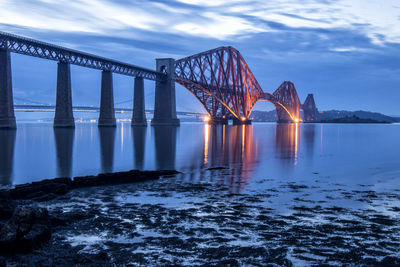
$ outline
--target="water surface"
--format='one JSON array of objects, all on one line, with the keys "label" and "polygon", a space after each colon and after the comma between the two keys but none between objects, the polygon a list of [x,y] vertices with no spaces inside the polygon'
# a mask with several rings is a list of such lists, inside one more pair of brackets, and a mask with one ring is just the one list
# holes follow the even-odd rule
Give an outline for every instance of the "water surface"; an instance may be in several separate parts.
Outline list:
[{"label": "water surface", "polygon": [[[184,173],[183,179],[197,181],[206,179],[231,185],[231,190],[238,193],[256,186],[259,179],[272,179],[281,181],[326,179],[332,182],[351,184],[374,184],[397,185],[400,174],[400,124],[291,124],[257,123],[245,126],[222,125],[212,126],[199,123],[184,123],[179,127],[131,127],[128,122],[119,122],[116,128],[98,128],[95,123],[77,123],[75,129],[53,129],[52,123],[18,123],[18,130],[0,130],[0,184],[5,185],[12,185],[36,181],[46,178],[92,175],[103,172],[124,171],[134,169],[176,169]],[[211,167],[226,167],[229,169],[210,172],[205,170]]]},{"label": "water surface", "polygon": [[[63,226],[56,228],[48,244],[23,258],[26,263],[39,265],[48,261],[50,254],[62,265],[87,264],[89,259],[100,266],[97,255],[103,255],[104,263],[156,266],[163,265],[267,265],[272,263],[280,266],[343,265],[399,266],[400,226],[400,156],[400,125],[346,124],[285,124],[263,123],[244,126],[211,126],[198,123],[184,123],[179,127],[131,127],[129,123],[122,122],[115,128],[98,128],[95,123],[76,123],[76,129],[53,129],[51,123],[20,123],[16,131],[0,131],[0,167],[1,183],[7,186],[60,176],[73,176],[134,169],[178,169],[182,174],[150,182],[77,189],[39,204],[48,209],[50,214],[65,221]],[[20,263],[21,259],[17,258],[13,261]]]}]

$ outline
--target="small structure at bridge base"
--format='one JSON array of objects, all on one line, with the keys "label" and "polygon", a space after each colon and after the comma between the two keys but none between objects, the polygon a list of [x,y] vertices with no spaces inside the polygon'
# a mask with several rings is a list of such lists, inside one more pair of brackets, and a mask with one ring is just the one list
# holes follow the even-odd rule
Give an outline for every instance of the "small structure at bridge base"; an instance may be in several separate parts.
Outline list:
[{"label": "small structure at bridge base", "polygon": [[15,119],[13,102],[12,85],[11,62],[10,53],[8,50],[0,49],[0,128],[9,128],[13,129],[16,128],[16,124]]},{"label": "small structure at bridge base", "polygon": [[245,120],[233,119],[233,125],[251,125],[252,123],[252,121],[248,119]]},{"label": "small structure at bridge base", "polygon": [[163,59],[156,59],[156,71],[166,73],[168,77],[164,80],[160,80],[156,81],[155,91],[155,95],[154,116],[151,122],[152,125],[164,125],[177,126],[181,124],[176,114],[175,82],[175,60],[171,58],[167,58]]},{"label": "small structure at bridge base", "polygon": [[134,126],[147,126],[146,116],[145,115],[145,109],[144,88],[144,79],[141,77],[135,77],[134,87],[133,112],[131,125]]},{"label": "small structure at bridge base", "polygon": [[221,125],[226,124],[224,125],[228,124],[228,119],[226,118],[211,118],[208,120],[208,124],[217,125]]},{"label": "small structure at bridge base", "polygon": [[101,90],[101,94],[100,113],[98,122],[98,126],[101,127],[105,126],[106,127],[116,127],[116,122],[114,108],[113,85],[113,80],[111,71],[104,70],[102,71]]},{"label": "small structure at bridge base", "polygon": [[53,125],[55,128],[60,127],[73,127],[75,126],[72,108],[71,83],[70,64],[65,62],[58,62],[57,79],[57,84],[56,105],[54,123]]}]

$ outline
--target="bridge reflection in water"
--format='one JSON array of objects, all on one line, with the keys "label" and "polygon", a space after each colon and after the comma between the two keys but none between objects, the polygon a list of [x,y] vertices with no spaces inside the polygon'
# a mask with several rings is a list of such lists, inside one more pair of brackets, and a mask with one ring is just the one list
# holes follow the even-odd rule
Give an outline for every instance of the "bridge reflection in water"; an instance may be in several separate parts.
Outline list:
[{"label": "bridge reflection in water", "polygon": [[282,158],[292,159],[296,165],[298,154],[299,144],[299,126],[296,122],[296,124],[277,124],[275,130],[275,144],[277,155]]},{"label": "bridge reflection in water", "polygon": [[102,172],[105,173],[113,172],[114,156],[115,141],[116,129],[113,127],[101,127],[100,129],[99,127],[99,131],[101,154],[101,160]]},{"label": "bridge reflection in water", "polygon": [[173,126],[153,126],[152,128],[154,135],[155,151],[156,169],[163,170],[168,170],[175,169],[176,148],[176,144],[177,132],[178,128]]},{"label": "bridge reflection in water", "polygon": [[[13,183],[13,179],[21,183],[54,177],[68,177],[80,175],[94,175],[100,172],[125,171],[132,169],[176,169],[182,172],[177,181],[199,182],[200,181],[222,183],[230,186],[232,192],[236,193],[241,191],[251,179],[265,178],[271,176],[287,176],[296,166],[301,156],[300,147],[303,143],[306,158],[313,157],[315,139],[320,137],[315,132],[315,125],[299,124],[228,125],[189,124],[178,127],[171,126],[133,127],[121,124],[119,128],[107,127],[98,128],[92,125],[81,125],[75,130],[67,128],[52,129],[51,125],[38,127],[28,126],[22,128],[19,135],[15,130],[0,130],[0,183],[5,185]],[[22,134],[29,131],[32,135]],[[54,161],[56,168],[51,167]],[[35,167],[34,172],[28,170]],[[300,137],[304,139],[301,143]]]},{"label": "bridge reflection in water", "polygon": [[11,179],[13,167],[14,155],[14,150],[16,134],[16,131],[12,129],[0,129],[0,185],[7,185],[12,183]]},{"label": "bridge reflection in water", "polygon": [[[313,156],[315,133],[315,125],[299,124],[274,124],[269,125],[264,125],[266,131],[262,131],[255,125],[203,125],[204,137],[202,148],[196,150],[202,152],[201,156],[195,155],[186,158],[192,160],[181,176],[183,180],[194,182],[198,181],[207,182],[215,182],[229,186],[232,193],[240,193],[251,180],[278,176],[283,179],[291,176],[298,163],[300,156],[300,147],[303,141],[305,147],[307,162],[309,162],[308,156]],[[214,167],[227,167],[225,168],[216,168]],[[200,162],[196,159],[201,158]]]},{"label": "bridge reflection in water", "polygon": [[134,168],[139,170],[143,170],[144,168],[145,154],[146,134],[147,128],[145,127],[132,127],[132,133],[134,148]]},{"label": "bridge reflection in water", "polygon": [[58,177],[72,177],[72,167],[73,149],[74,137],[75,133],[74,129],[68,128],[54,128],[54,132],[56,148],[57,166],[57,173]]},{"label": "bridge reflection in water", "polygon": [[[185,173],[181,175],[181,179],[195,182],[196,180],[222,183],[230,185],[233,192],[238,192],[247,182],[250,179],[259,155],[259,150],[253,137],[253,125],[203,125],[203,138],[202,149],[192,150],[196,153],[202,152],[201,156],[195,155],[186,158],[191,161],[186,164]],[[211,171],[206,169],[211,167]],[[201,161],[198,160],[200,157]]]}]

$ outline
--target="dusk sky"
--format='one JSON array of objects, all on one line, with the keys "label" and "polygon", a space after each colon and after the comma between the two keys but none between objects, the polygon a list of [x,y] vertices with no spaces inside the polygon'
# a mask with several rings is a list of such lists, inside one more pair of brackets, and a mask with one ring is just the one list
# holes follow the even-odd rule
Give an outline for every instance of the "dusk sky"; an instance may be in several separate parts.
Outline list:
[{"label": "dusk sky", "polygon": [[[155,58],[170,57],[177,59],[220,46],[232,46],[240,51],[264,91],[272,93],[283,81],[288,80],[294,83],[302,103],[309,92],[313,93],[318,109],[363,110],[381,112],[390,115],[400,115],[400,0],[271,0],[267,1],[217,0],[126,1],[96,0],[0,0],[0,30],[119,60],[151,69],[155,69]],[[12,61],[14,95],[15,103],[23,103],[27,99],[40,103],[55,104],[57,62],[13,54]],[[72,83],[73,105],[99,105],[101,71],[72,66]],[[133,78],[114,74],[115,103],[117,107],[130,107],[133,93]],[[177,84],[177,111],[205,112],[200,103],[185,89]],[[146,84],[146,108],[152,108],[154,99],[154,81]],[[256,110],[273,110],[273,104],[261,102],[256,105]]]}]

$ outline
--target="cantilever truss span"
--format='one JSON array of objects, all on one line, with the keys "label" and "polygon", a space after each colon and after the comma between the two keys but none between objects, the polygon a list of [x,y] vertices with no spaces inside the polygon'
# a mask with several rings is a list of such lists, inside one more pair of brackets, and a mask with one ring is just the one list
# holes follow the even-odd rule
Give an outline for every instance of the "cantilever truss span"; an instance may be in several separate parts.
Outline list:
[{"label": "cantilever truss span", "polygon": [[176,61],[175,66],[176,82],[182,85],[195,95],[203,105],[209,114],[213,117],[222,117],[230,114],[239,119],[243,117],[248,118],[252,109],[259,98],[263,95],[263,91],[238,50],[231,47],[221,47],[215,49],[191,56]]},{"label": "cantilever truss span", "polygon": [[277,109],[278,115],[280,121],[296,121],[299,116],[300,102],[295,88],[293,83],[286,81],[272,94],[264,92],[245,61],[238,50],[231,47],[220,47],[218,48],[180,59],[175,62],[175,75],[176,82],[189,90],[202,104],[212,118],[217,119],[229,117],[234,117],[240,120],[248,120],[255,103],[259,100],[271,101]]}]

